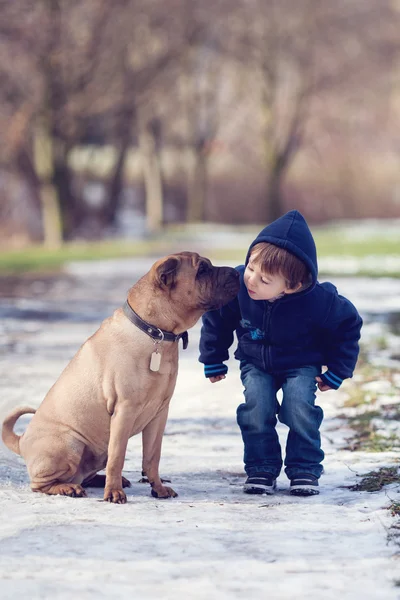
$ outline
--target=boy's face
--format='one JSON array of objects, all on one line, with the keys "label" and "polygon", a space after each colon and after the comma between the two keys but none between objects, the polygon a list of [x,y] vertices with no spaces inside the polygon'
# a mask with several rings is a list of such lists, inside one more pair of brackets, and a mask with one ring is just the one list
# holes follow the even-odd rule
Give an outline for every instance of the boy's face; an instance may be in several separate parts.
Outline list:
[{"label": "boy's face", "polygon": [[270,300],[283,293],[288,294],[296,292],[301,287],[301,283],[294,289],[288,288],[286,280],[279,274],[272,275],[261,271],[260,266],[250,257],[249,261],[244,274],[244,281],[250,297],[254,300]]}]

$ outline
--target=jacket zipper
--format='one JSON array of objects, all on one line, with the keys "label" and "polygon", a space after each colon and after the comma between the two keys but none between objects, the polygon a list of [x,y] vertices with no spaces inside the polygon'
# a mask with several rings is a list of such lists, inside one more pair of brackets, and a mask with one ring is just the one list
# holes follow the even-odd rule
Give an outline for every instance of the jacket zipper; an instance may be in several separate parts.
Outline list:
[{"label": "jacket zipper", "polygon": [[269,333],[270,325],[271,315],[273,307],[273,303],[267,302],[266,312],[265,327],[264,329],[266,334],[266,342],[267,342],[265,355],[264,356],[264,361],[266,370],[272,367],[271,347],[270,340],[270,331]]}]

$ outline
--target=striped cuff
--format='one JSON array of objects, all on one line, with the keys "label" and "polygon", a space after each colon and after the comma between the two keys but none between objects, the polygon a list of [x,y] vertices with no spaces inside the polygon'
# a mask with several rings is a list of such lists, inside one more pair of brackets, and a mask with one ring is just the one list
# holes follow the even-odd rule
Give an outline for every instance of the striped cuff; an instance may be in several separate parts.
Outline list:
[{"label": "striped cuff", "polygon": [[217,364],[207,365],[204,365],[204,373],[206,378],[214,377],[215,376],[227,374],[228,368],[225,364],[221,363]]},{"label": "striped cuff", "polygon": [[342,383],[343,381],[342,379],[329,370],[320,375],[320,377],[324,383],[333,389],[338,389]]}]

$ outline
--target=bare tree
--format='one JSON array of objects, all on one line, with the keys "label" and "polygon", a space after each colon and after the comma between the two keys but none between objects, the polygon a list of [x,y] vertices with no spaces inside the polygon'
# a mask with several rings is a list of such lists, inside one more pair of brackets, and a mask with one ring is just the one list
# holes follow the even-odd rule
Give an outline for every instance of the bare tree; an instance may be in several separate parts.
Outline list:
[{"label": "bare tree", "polygon": [[[82,4],[75,1],[67,3],[62,0],[41,0],[35,3],[28,0],[22,0],[2,13],[3,32],[8,48],[15,51],[16,61],[9,73],[10,83],[15,86],[25,73],[27,85],[22,88],[21,103],[29,117],[24,120],[23,134],[16,139],[13,148],[14,158],[22,176],[27,179],[34,194],[40,198],[44,228],[44,238],[48,243],[57,244],[64,238],[68,238],[85,217],[85,207],[74,190],[69,158],[72,148],[80,141],[87,117],[98,112],[99,96],[103,105],[100,109],[101,113],[110,108],[110,90],[115,80],[116,67],[106,53],[105,35],[110,33],[110,25],[106,3],[101,0],[95,0]],[[107,91],[106,98],[102,97],[102,91]]]},{"label": "bare tree", "polygon": [[182,126],[187,174],[187,220],[192,223],[207,220],[207,201],[210,173],[210,159],[223,123],[229,120],[235,110],[235,95],[232,91],[232,76],[233,64],[236,58],[232,52],[232,39],[236,33],[232,28],[231,18],[235,9],[234,3],[223,0],[202,2],[195,6],[190,0],[184,0],[185,47],[180,64],[179,81],[184,121]]},{"label": "bare tree", "polygon": [[[207,200],[216,189],[229,191],[235,184],[238,201],[245,194],[248,181],[257,218],[272,220],[283,212],[291,165],[301,150],[303,157],[313,150],[326,160],[336,157],[337,189],[353,185],[353,214],[363,214],[355,198],[361,188],[355,183],[364,158],[354,159],[350,177],[344,160],[339,164],[340,147],[350,155],[379,135],[398,145],[394,125],[398,118],[399,45],[397,31],[400,14],[391,0],[366,0],[362,2],[303,0],[206,0],[198,4],[188,0],[116,0],[111,4],[105,0],[0,0],[0,133],[4,142],[0,148],[1,170],[23,180],[35,214],[43,214],[43,238],[52,245],[79,235],[86,236],[94,222],[99,235],[116,221],[132,155],[141,158],[148,231],[159,231],[165,220],[166,158],[172,146],[176,158],[175,175],[182,199],[187,192],[187,219],[192,222],[207,219]],[[81,153],[89,147],[96,158],[104,151],[110,160],[101,175],[89,160],[85,172],[77,167]],[[96,205],[87,200],[88,179],[99,181],[101,194]],[[220,162],[214,160],[213,150],[221,138],[223,151]],[[262,178],[266,182],[262,214],[258,207]],[[334,139],[325,155],[321,138]],[[319,182],[332,190],[333,169],[329,181]],[[308,172],[311,187],[318,179]]]},{"label": "bare tree", "polygon": [[253,88],[260,98],[261,120],[260,125],[263,144],[263,154],[267,183],[265,214],[267,220],[274,220],[284,212],[282,192],[282,183],[295,156],[303,144],[312,112],[314,98],[336,89],[337,94],[357,76],[363,58],[358,47],[366,42],[363,27],[354,27],[371,8],[366,7],[360,11],[360,6],[340,0],[334,4],[312,0],[254,0],[247,4],[244,14],[241,40],[242,56],[248,56],[249,75],[253,80]]},{"label": "bare tree", "polygon": [[[186,166],[188,175],[187,202],[187,222],[194,222],[204,221],[206,216],[205,210],[208,180],[208,161],[212,144],[217,134],[219,123],[219,109],[218,96],[220,92],[219,78],[220,70],[220,58],[216,52],[215,41],[211,26],[207,27],[198,23],[197,35],[190,40],[188,35],[185,51],[182,58],[180,80],[180,90],[183,103],[185,119],[185,126]],[[189,9],[186,21],[187,27],[192,28],[196,17]]]},{"label": "bare tree", "polygon": [[[37,96],[21,94],[21,109],[29,118],[11,116],[24,124],[24,135],[13,134],[16,141],[14,153],[24,178],[30,176],[39,192],[45,223],[52,224],[52,243],[73,237],[94,214],[100,226],[112,224],[119,206],[127,153],[137,133],[137,117],[138,107],[154,80],[176,54],[180,44],[179,31],[172,36],[175,26],[174,17],[160,0],[150,0],[145,5],[137,0],[116,0],[111,10],[107,0],[43,0],[33,3],[29,0],[21,0],[14,9],[10,8],[0,21],[8,38],[7,43],[18,48],[21,66],[29,62],[29,81],[33,82]],[[89,123],[96,123],[105,130],[104,138],[115,146],[114,163],[109,174],[103,201],[95,209],[87,204],[76,185],[74,172],[71,166],[71,157],[75,148],[84,143]],[[11,70],[8,74],[13,82],[22,80],[21,68]],[[54,236],[58,222],[61,228],[60,235]]]}]

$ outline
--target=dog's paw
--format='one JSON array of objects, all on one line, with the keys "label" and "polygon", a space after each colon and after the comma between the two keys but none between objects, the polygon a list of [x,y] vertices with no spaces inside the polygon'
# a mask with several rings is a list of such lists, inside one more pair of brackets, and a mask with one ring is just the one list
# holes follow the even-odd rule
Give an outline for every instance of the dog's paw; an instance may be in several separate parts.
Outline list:
[{"label": "dog's paw", "polygon": [[57,488],[54,493],[61,495],[72,497],[87,497],[85,489],[79,484],[66,483],[64,484],[59,484],[54,488]]},{"label": "dog's paw", "polygon": [[156,489],[153,486],[151,490],[151,494],[154,498],[163,499],[164,499],[172,497],[177,497],[178,495],[172,488],[165,486],[160,486],[160,487]]},{"label": "dog's paw", "polygon": [[126,479],[123,475],[122,478],[122,488],[131,487],[131,483],[130,480]]},{"label": "dog's paw", "polygon": [[106,489],[104,493],[104,501],[112,503],[120,504],[124,504],[127,502],[127,498],[125,492],[121,489]]}]

